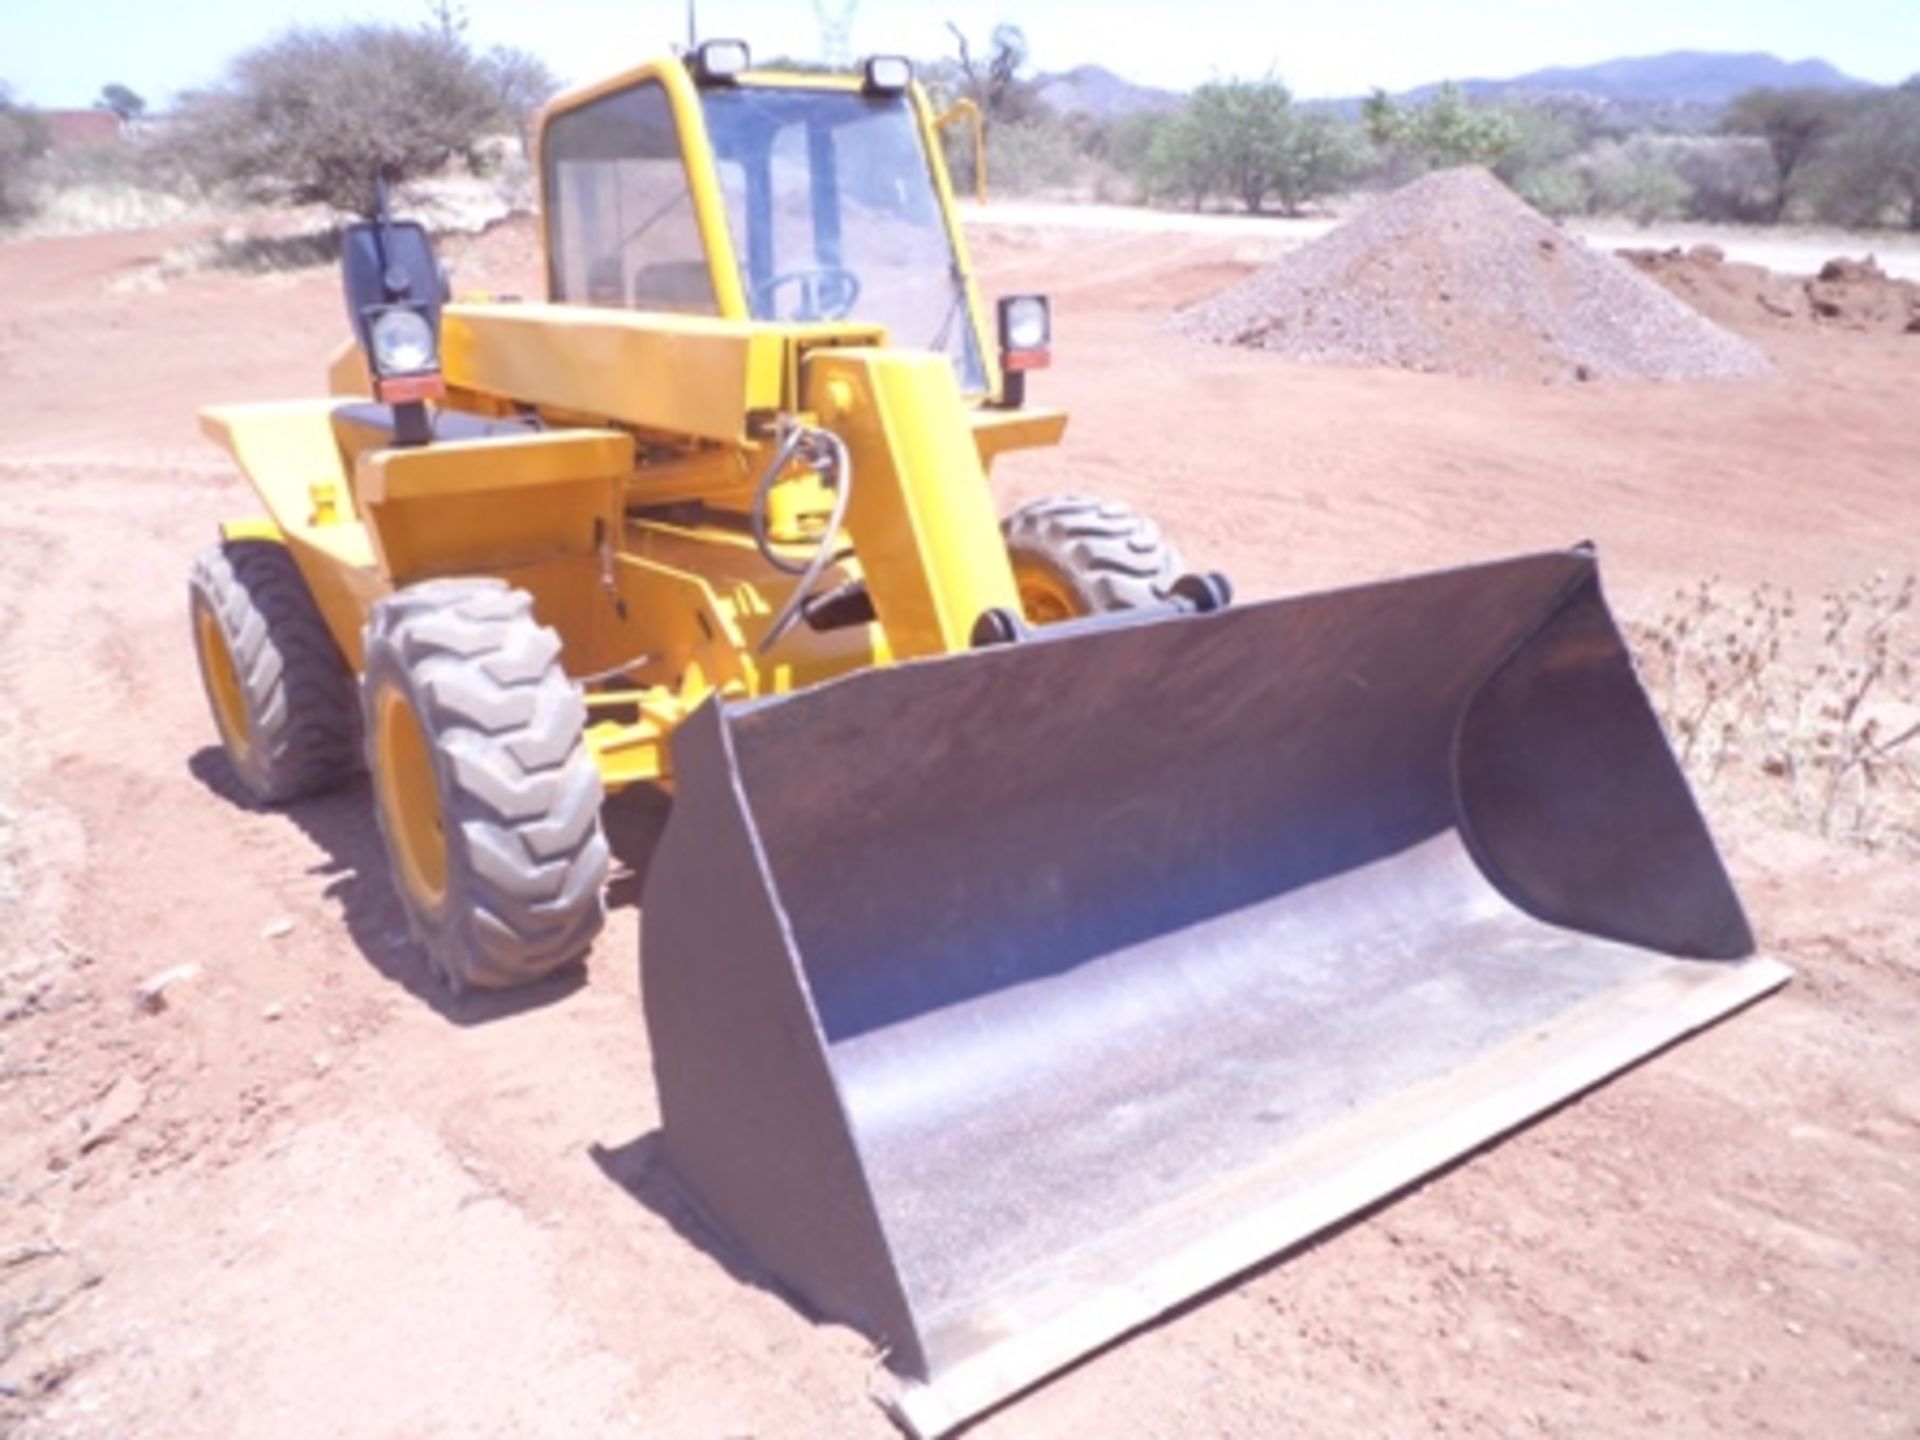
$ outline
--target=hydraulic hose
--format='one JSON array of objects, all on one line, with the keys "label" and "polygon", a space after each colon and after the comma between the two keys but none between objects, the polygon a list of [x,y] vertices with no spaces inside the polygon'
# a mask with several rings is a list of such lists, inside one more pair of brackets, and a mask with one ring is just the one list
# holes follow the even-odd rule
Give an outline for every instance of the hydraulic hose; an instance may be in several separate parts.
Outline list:
[{"label": "hydraulic hose", "polygon": [[[851,461],[843,441],[830,430],[793,423],[786,425],[778,447],[757,484],[749,510],[750,529],[760,556],[779,572],[800,577],[755,650],[760,653],[768,652],[799,618],[820,577],[829,565],[849,554],[833,549],[848,512],[852,485]],[[812,556],[804,563],[795,562],[775,549],[768,535],[767,508],[772,489],[796,457],[802,458],[834,493],[834,504],[829,519]]]}]

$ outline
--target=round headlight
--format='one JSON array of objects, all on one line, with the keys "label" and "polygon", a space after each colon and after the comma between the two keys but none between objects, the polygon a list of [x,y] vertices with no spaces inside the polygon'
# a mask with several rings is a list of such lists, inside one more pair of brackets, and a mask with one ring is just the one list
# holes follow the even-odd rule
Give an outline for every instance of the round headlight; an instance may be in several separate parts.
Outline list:
[{"label": "round headlight", "polygon": [[1005,316],[1004,344],[1011,350],[1028,350],[1044,348],[1049,342],[1049,316],[1046,301],[1038,297],[1019,297],[1008,301]]},{"label": "round headlight", "polygon": [[370,333],[373,366],[377,373],[383,375],[412,374],[435,369],[437,364],[433,331],[426,318],[414,310],[394,309],[383,312],[373,320]]}]

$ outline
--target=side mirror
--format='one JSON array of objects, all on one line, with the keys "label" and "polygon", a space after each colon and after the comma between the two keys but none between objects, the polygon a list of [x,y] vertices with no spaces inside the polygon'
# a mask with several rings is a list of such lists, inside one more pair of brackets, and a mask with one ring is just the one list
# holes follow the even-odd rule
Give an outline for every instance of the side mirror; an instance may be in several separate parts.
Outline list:
[{"label": "side mirror", "polygon": [[375,399],[395,407],[396,441],[402,445],[425,444],[432,433],[423,402],[445,394],[439,347],[440,318],[447,288],[425,229],[416,222],[388,219],[383,188],[380,219],[350,224],[342,239],[342,278],[349,318],[372,374]]}]

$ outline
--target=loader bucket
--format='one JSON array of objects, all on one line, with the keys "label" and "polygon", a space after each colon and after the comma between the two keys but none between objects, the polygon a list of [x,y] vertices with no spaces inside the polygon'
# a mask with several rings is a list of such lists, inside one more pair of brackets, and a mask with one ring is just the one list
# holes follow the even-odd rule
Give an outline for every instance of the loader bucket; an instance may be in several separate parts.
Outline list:
[{"label": "loader bucket", "polygon": [[1783,982],[1786,970],[1757,958],[1743,912],[1603,601],[1592,554],[1573,550],[1018,644],[858,674],[784,698],[702,710],[675,736],[676,807],[645,885],[642,976],[668,1165],[712,1223],[809,1308],[874,1336],[902,1381],[889,1408],[915,1434],[940,1434],[1181,1302],[1390,1194]]}]

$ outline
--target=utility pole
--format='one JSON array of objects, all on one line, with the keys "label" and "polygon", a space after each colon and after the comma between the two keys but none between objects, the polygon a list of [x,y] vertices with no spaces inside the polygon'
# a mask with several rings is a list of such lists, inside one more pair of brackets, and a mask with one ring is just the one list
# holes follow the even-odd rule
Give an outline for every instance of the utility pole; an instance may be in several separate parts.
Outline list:
[{"label": "utility pole", "polygon": [[851,68],[852,60],[851,33],[860,0],[840,0],[837,5],[831,0],[814,0],[814,8],[819,29],[822,60],[832,67],[842,69]]},{"label": "utility pole", "polygon": [[696,49],[698,44],[697,31],[696,0],[686,0],[687,49],[689,54]]}]

